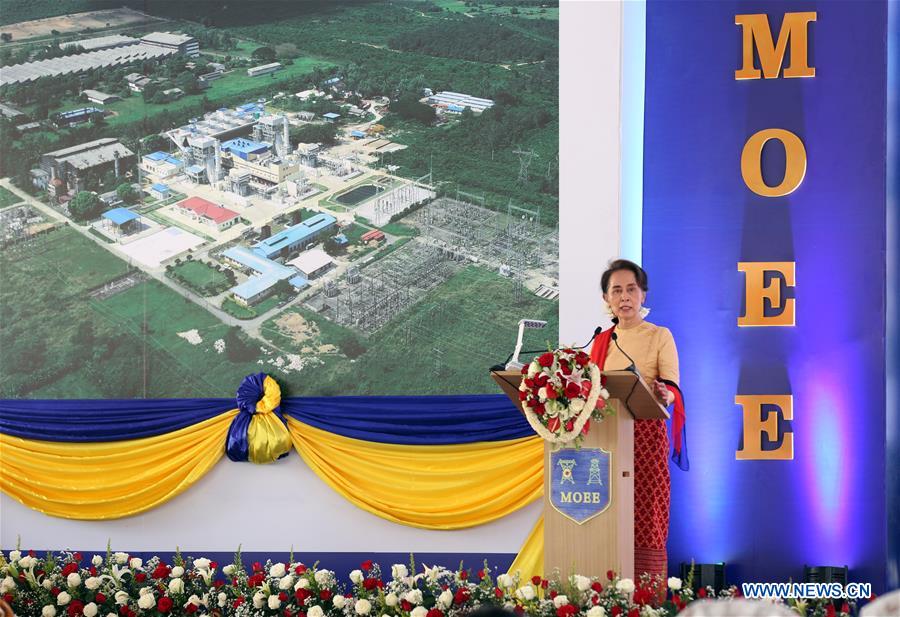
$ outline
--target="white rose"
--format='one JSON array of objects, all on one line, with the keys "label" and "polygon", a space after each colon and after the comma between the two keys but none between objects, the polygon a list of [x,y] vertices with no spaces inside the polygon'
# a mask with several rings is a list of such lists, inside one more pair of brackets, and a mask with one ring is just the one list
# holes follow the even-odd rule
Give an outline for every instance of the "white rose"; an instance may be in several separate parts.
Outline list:
[{"label": "white rose", "polygon": [[82,581],[80,576],[76,573],[72,573],[68,575],[66,580],[68,587],[72,588],[76,588],[80,585]]},{"label": "white rose", "polygon": [[281,604],[281,600],[278,596],[273,594],[269,596],[267,602],[269,609],[275,610],[279,608]]},{"label": "white rose", "polygon": [[587,613],[587,617],[606,617],[606,612],[603,606],[596,605],[589,609]]},{"label": "white rose", "polygon": [[285,576],[286,571],[284,563],[276,563],[271,566],[269,571],[269,575],[274,578],[280,578]]},{"label": "white rose", "polygon": [[682,590],[682,579],[675,577],[669,577],[667,581],[668,588],[674,591]]},{"label": "white rose", "polygon": [[114,558],[117,564],[122,565],[126,564],[128,560],[128,555],[123,552],[114,552]]},{"label": "white rose", "polygon": [[42,583],[42,587],[47,590],[49,591],[52,587],[53,586],[51,580],[47,578],[45,578]]},{"label": "white rose", "polygon": [[529,601],[535,599],[535,589],[531,585],[527,585],[518,589],[516,592],[517,597],[524,601]]},{"label": "white rose", "polygon": [[[390,607],[395,607],[399,603],[399,599],[396,593],[390,592],[385,597],[385,604]],[[308,617],[312,617],[311,615]]]},{"label": "white rose", "polygon": [[583,592],[588,590],[591,586],[591,580],[587,577],[579,575],[575,575],[574,580],[575,580],[575,584],[578,590]]},{"label": "white rose", "polygon": [[201,604],[201,599],[196,594],[192,594],[188,599],[186,605],[191,604],[198,606]]},{"label": "white rose", "polygon": [[227,603],[227,596],[224,592],[220,592],[217,597],[218,601],[218,606],[221,607],[225,607]]},{"label": "white rose", "polygon": [[346,598],[342,595],[339,594],[334,596],[332,600],[333,604],[336,608],[340,609],[344,608],[346,602]]},{"label": "white rose", "polygon": [[171,570],[170,574],[172,578],[181,578],[184,574],[184,568],[180,566],[176,566],[171,569]]},{"label": "white rose", "polygon": [[330,582],[331,578],[331,572],[327,570],[317,570],[314,576],[316,583],[322,586],[326,585]]},{"label": "white rose", "polygon": [[42,617],[55,617],[57,612],[55,607],[51,605],[45,605],[42,609]]},{"label": "white rose", "polygon": [[14,579],[10,576],[6,576],[0,583],[0,593],[4,594],[11,590],[15,588],[16,586]]},{"label": "white rose", "polygon": [[583,409],[585,405],[585,401],[581,399],[574,399],[570,401],[569,406],[570,411],[576,414],[580,413]]},{"label": "white rose", "polygon": [[307,617],[324,617],[324,611],[320,606],[316,605],[311,607],[307,612]]},{"label": "white rose", "polygon": [[[195,568],[203,570],[210,568],[211,562],[208,558],[199,558],[192,561]],[[232,564],[232,572],[234,568]]]},{"label": "white rose", "polygon": [[98,607],[95,602],[90,602],[83,607],[82,611],[85,617],[95,617],[98,613]]},{"label": "white rose", "polygon": [[290,574],[280,579],[278,586],[280,590],[288,590],[292,588],[293,584],[293,578]]},{"label": "white rose", "polygon": [[13,563],[17,562],[21,557],[22,555],[21,551],[17,550],[12,550],[14,551],[10,551],[9,558],[9,562]]},{"label": "white rose", "polygon": [[114,597],[116,604],[120,605],[124,605],[128,603],[130,597],[128,593],[124,591],[119,591],[115,593]]},{"label": "white rose", "polygon": [[538,390],[538,397],[539,401],[543,402],[547,400],[547,387],[543,387]]},{"label": "white rose", "polygon": [[308,579],[304,578],[300,578],[294,585],[294,590],[302,589],[306,589],[309,587],[309,583]]},{"label": "white rose", "polygon": [[444,609],[451,607],[454,599],[452,592],[449,589],[443,591],[438,598],[438,602]]},{"label": "white rose", "polygon": [[569,603],[568,599],[566,595],[557,595],[553,600],[554,606],[557,608],[567,605]]},{"label": "white rose", "polygon": [[96,567],[100,567],[105,559],[102,556],[98,555],[94,555],[91,560],[92,565]]},{"label": "white rose", "polygon": [[350,572],[349,577],[352,583],[359,584],[363,582],[364,576],[361,570],[357,569]]},{"label": "white rose", "polygon": [[509,588],[514,586],[514,581],[513,577],[507,574],[500,574],[497,578],[497,583],[498,587],[503,588]]},{"label": "white rose", "polygon": [[141,568],[143,564],[142,559],[135,557],[131,559],[129,563],[129,567],[133,569],[137,569]]},{"label": "white rose", "polygon": [[411,612],[411,617],[427,617],[427,609],[421,606],[416,606]]},{"label": "white rose", "polygon": [[405,578],[409,576],[409,572],[406,566],[402,564],[394,564],[391,569],[391,574],[394,579],[401,579]]},{"label": "white rose", "polygon": [[605,388],[601,386],[600,392],[600,396],[604,399],[608,399],[610,395],[609,391]]},{"label": "white rose", "polygon": [[355,604],[354,608],[356,613],[360,615],[367,615],[371,611],[372,605],[368,600],[364,599],[359,599]]},{"label": "white rose", "polygon": [[[236,569],[235,565],[231,564],[224,566],[223,571],[223,572],[226,576],[230,576],[234,573]],[[196,565],[196,560],[195,563]]]},{"label": "white rose", "polygon": [[254,608],[260,609],[263,608],[265,596],[261,591],[257,591],[253,596],[252,601]]},{"label": "white rose", "polygon": [[92,576],[84,581],[85,587],[89,590],[95,590],[100,587],[101,580],[97,577]]},{"label": "white rose", "polygon": [[26,556],[21,558],[18,563],[19,568],[28,569],[32,568],[35,564],[37,560],[34,558],[26,555]]},{"label": "white rose", "polygon": [[412,604],[421,604],[423,600],[422,592],[418,589],[414,589],[409,591],[404,594],[404,599]]},{"label": "white rose", "polygon": [[146,587],[142,587],[139,591],[139,596],[149,595],[153,595],[153,590],[148,586],[144,586]]},{"label": "white rose", "polygon": [[174,578],[169,581],[168,587],[169,593],[179,594],[184,591],[184,583],[182,579],[178,578]]},{"label": "white rose", "polygon": [[152,608],[156,604],[154,596],[151,594],[146,594],[140,596],[138,600],[138,604],[139,608],[146,610]]},{"label": "white rose", "polygon": [[72,600],[71,595],[64,591],[62,591],[56,597],[58,605],[63,606],[67,604]]},{"label": "white rose", "polygon": [[616,589],[625,593],[632,593],[635,589],[635,585],[632,579],[625,578],[620,580],[616,583]]},{"label": "white rose", "polygon": [[532,378],[539,372],[541,367],[539,365],[535,360],[529,364],[527,375],[527,377]]}]

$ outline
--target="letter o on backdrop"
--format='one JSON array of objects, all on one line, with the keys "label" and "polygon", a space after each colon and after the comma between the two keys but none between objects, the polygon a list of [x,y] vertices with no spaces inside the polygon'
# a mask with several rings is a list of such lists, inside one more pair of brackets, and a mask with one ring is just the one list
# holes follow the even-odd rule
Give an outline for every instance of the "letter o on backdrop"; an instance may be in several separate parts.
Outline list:
[{"label": "letter o on backdrop", "polygon": [[[760,196],[771,197],[779,197],[787,195],[797,189],[804,179],[807,165],[807,159],[804,145],[798,136],[784,129],[770,128],[758,132],[751,136],[744,146],[741,157],[741,173],[744,181],[749,189]],[[773,187],[766,184],[762,176],[761,157],[763,147],[770,139],[776,139],[782,142],[785,149],[785,167],[784,178],[780,184]]]}]

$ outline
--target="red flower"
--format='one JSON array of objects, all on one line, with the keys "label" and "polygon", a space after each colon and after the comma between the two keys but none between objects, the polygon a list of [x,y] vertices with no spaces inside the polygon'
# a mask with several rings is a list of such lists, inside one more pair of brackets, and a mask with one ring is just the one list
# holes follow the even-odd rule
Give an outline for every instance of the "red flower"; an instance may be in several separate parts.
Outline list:
[{"label": "red flower", "polygon": [[544,373],[540,373],[535,379],[535,387],[538,388],[546,386],[549,382],[549,376]]},{"label": "red flower", "polygon": [[521,605],[517,605],[514,607],[514,611],[516,615],[520,616],[524,615],[525,611],[524,609]]},{"label": "red flower", "polygon": [[534,387],[534,380],[531,378],[527,378],[523,380],[526,387],[530,389]]},{"label": "red flower", "polygon": [[67,577],[70,574],[78,572],[78,565],[73,562],[68,562],[62,569],[61,573],[63,577]]},{"label": "red flower", "polygon": [[571,432],[574,428],[574,420],[569,419],[565,424],[565,427],[567,432]]},{"label": "red flower", "polygon": [[218,568],[218,566],[217,562],[211,560],[209,565],[210,569],[214,570]]},{"label": "red flower", "polygon": [[283,612],[283,616],[286,617],[292,617],[292,614],[289,608],[285,608]]},{"label": "red flower", "polygon": [[89,573],[92,575],[90,576],[95,576],[97,575],[97,571],[95,565],[94,567],[93,565],[89,567]]},{"label": "red flower", "polygon": [[602,584],[598,581],[594,581],[591,586],[592,590],[596,592],[597,593],[601,593],[603,589]]},{"label": "red flower", "polygon": [[570,399],[573,399],[577,397],[581,394],[581,386],[577,383],[570,381],[565,385],[565,396]]},{"label": "red flower", "polygon": [[166,613],[171,609],[173,605],[173,601],[167,596],[163,596],[158,600],[157,605],[157,609],[162,613]]},{"label": "red flower", "polygon": [[361,565],[361,569],[365,571],[370,571],[373,567],[373,562],[370,560],[365,560]]},{"label": "red flower", "polygon": [[135,575],[135,581],[138,582],[144,582],[147,578],[145,573],[143,572],[139,572],[139,573]]},{"label": "red flower", "polygon": [[171,568],[161,561],[155,568],[152,573],[152,577],[156,579],[163,579],[168,577],[171,572]]},{"label": "red flower", "polygon": [[830,601],[826,606],[826,617],[836,617],[836,611],[832,603]]},{"label": "red flower", "polygon": [[500,588],[495,588],[494,590],[494,594],[497,599],[498,597],[498,599],[503,597],[504,593]]},{"label": "red flower", "polygon": [[305,573],[307,571],[307,567],[302,564],[300,564],[295,567],[295,572],[297,575],[301,575]]},{"label": "red flower", "polygon": [[54,586],[51,589],[51,594],[54,596],[56,596],[60,593],[60,589],[58,587]]},{"label": "red flower", "polygon": [[218,589],[225,585],[225,581],[221,580],[217,580],[213,582],[214,589]]},{"label": "red flower", "polygon": [[850,607],[848,603],[844,602],[841,607],[841,612],[847,614],[851,613],[850,612]]},{"label": "red flower", "polygon": [[706,588],[701,587],[698,591],[698,594],[697,594],[699,598],[705,598],[707,597],[707,593]]},{"label": "red flower", "polygon": [[554,360],[554,356],[552,352],[547,352],[538,357],[538,362],[541,367],[549,367],[553,364]]},{"label": "red flower", "polygon": [[36,553],[35,552],[33,549],[30,549],[28,552],[29,556],[32,557],[36,557]]},{"label": "red flower", "polygon": [[638,608],[636,607],[635,607],[630,610],[629,611],[627,617],[638,617],[640,616],[640,612]]},{"label": "red flower", "polygon": [[554,400],[558,398],[558,393],[554,387],[548,387],[547,390],[547,398],[551,400]]},{"label": "red flower", "polygon": [[587,419],[582,429],[581,434],[583,435],[587,435],[590,429],[590,419]]},{"label": "red flower", "polygon": [[633,596],[633,600],[636,604],[640,605],[644,605],[649,603],[651,598],[651,593],[649,589],[640,587],[635,590]]},{"label": "red flower", "polygon": [[456,592],[454,596],[454,604],[462,604],[469,600],[470,596],[469,590],[464,588],[459,588]]},{"label": "red flower", "polygon": [[406,612],[410,612],[412,609],[412,604],[410,603],[406,600],[401,600],[401,606],[402,610]]},{"label": "red flower", "polygon": [[528,397],[528,392],[521,390],[518,393],[520,401],[525,401]]},{"label": "red flower", "polygon": [[549,581],[545,579],[544,578],[541,582],[541,588],[543,589],[547,589]]},{"label": "red flower", "polygon": [[81,561],[83,557],[81,553],[79,552],[75,552],[73,555],[74,559],[78,562],[80,562]]},{"label": "red flower", "polygon": [[589,363],[590,359],[589,355],[582,351],[577,351],[575,358],[575,362],[583,367]]},{"label": "red flower", "polygon": [[468,572],[464,569],[459,572],[459,578],[464,581],[467,580],[468,576]]},{"label": "red flower", "polygon": [[558,592],[554,590],[551,590],[549,594],[550,598],[553,599],[558,595]]},{"label": "red flower", "polygon": [[80,600],[75,599],[70,602],[67,607],[67,612],[70,617],[75,617],[82,614],[82,611],[84,607],[84,603]]},{"label": "red flower", "polygon": [[547,427],[549,431],[554,432],[558,431],[560,427],[560,421],[558,417],[553,417],[548,420]]},{"label": "red flower", "polygon": [[122,606],[119,610],[119,614],[123,617],[127,616],[129,612],[129,608],[126,604],[126,606]]},{"label": "red flower", "polygon": [[532,408],[532,409],[536,415],[541,416],[546,412],[545,405],[542,403],[536,402],[536,403]]},{"label": "red flower", "polygon": [[283,602],[287,601],[288,597],[288,595],[284,592],[283,591],[278,594],[279,601]]},{"label": "red flower", "polygon": [[105,595],[102,593],[97,593],[94,600],[97,604],[101,604],[105,603],[107,599]]},{"label": "red flower", "polygon": [[11,604],[12,604],[13,600],[14,599],[12,594],[6,593],[8,594],[4,594],[3,598],[6,603]]},{"label": "red flower", "polygon": [[308,589],[300,588],[295,591],[294,595],[297,600],[300,604],[303,604],[307,598],[311,597],[311,593]]},{"label": "red flower", "polygon": [[599,596],[597,595],[592,595],[591,598],[592,604],[595,605],[599,604]]},{"label": "red flower", "polygon": [[567,362],[563,361],[561,362],[560,363],[560,369],[562,373],[562,374],[567,376],[571,374],[572,372],[572,368],[570,364]]},{"label": "red flower", "polygon": [[538,586],[541,584],[541,580],[542,580],[540,576],[536,575],[532,577],[531,581],[534,586]]},{"label": "red flower", "polygon": [[520,372],[524,375],[528,373],[529,369],[529,365],[526,364],[526,365],[522,367]]},{"label": "red flower", "polygon": [[240,597],[236,599],[235,599],[233,603],[233,608],[237,609],[237,608],[243,604],[245,600],[244,597]]},{"label": "red flower", "polygon": [[588,397],[592,388],[592,384],[590,380],[583,380],[581,383],[581,395],[584,397]]},{"label": "red flower", "polygon": [[444,613],[440,610],[436,608],[432,608],[427,612],[426,617],[444,617]]},{"label": "red flower", "polygon": [[610,570],[608,570],[606,575],[609,581],[610,579],[610,581],[614,580],[615,576],[615,575],[614,571]]},{"label": "red flower", "polygon": [[363,586],[367,591],[371,591],[381,586],[382,582],[378,579],[372,578],[366,578],[363,582]]},{"label": "red flower", "polygon": [[483,569],[477,572],[477,576],[479,580],[480,580],[484,579],[485,573]]},{"label": "red flower", "polygon": [[253,562],[252,566],[252,570],[255,572],[261,572],[263,568],[260,562]]},{"label": "red flower", "polygon": [[185,609],[186,613],[191,614],[195,613],[198,609],[197,605],[196,605],[192,603],[188,603],[187,607]]},{"label": "red flower", "polygon": [[319,598],[324,601],[327,601],[332,599],[333,594],[330,590],[326,589],[322,590],[321,590],[319,594]]},{"label": "red flower", "polygon": [[611,610],[611,616],[614,617],[618,617],[623,612],[621,607],[617,606],[613,606]]}]

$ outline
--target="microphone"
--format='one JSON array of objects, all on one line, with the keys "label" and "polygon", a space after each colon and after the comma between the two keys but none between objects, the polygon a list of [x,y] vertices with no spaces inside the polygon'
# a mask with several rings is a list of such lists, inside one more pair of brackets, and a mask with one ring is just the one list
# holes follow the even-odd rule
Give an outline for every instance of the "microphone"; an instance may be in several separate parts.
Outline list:
[{"label": "microphone", "polygon": [[[579,347],[574,347],[574,349],[584,349],[589,346],[602,331],[602,326],[598,326],[595,330],[591,338],[583,345]],[[490,372],[494,372],[506,370],[506,366],[516,353],[514,351],[504,363],[495,365],[490,368]],[[540,350],[535,350],[520,352],[526,354],[542,353],[547,349],[542,349]],[[615,337],[615,333],[613,333],[613,337]]]},{"label": "microphone", "polygon": [[640,373],[637,368],[635,362],[631,356],[624,351],[618,343],[617,338],[617,333],[613,330],[611,337],[616,346],[622,354],[626,356],[627,359],[631,361],[631,365],[625,369],[634,373],[639,377],[641,377]]}]

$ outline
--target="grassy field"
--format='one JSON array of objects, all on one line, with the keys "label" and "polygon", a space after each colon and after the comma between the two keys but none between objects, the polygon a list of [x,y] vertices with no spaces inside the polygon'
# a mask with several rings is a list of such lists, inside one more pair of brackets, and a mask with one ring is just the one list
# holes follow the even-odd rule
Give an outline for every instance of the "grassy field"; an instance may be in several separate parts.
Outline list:
[{"label": "grassy field", "polygon": [[205,296],[214,296],[230,287],[228,279],[225,274],[204,262],[192,261],[185,261],[173,268],[169,275],[193,290]]},{"label": "grassy field", "polygon": [[474,6],[466,6],[465,0],[434,0],[434,4],[447,11],[462,14],[478,15],[483,16],[489,15],[494,16],[507,16],[531,19],[546,19],[559,20],[559,7],[549,7],[543,8],[539,6],[529,7],[515,7],[516,12],[512,11],[513,7],[499,5],[489,2],[476,2]]},{"label": "grassy field", "polygon": [[10,191],[4,187],[0,186],[0,209],[6,208],[22,201],[16,194]]}]

